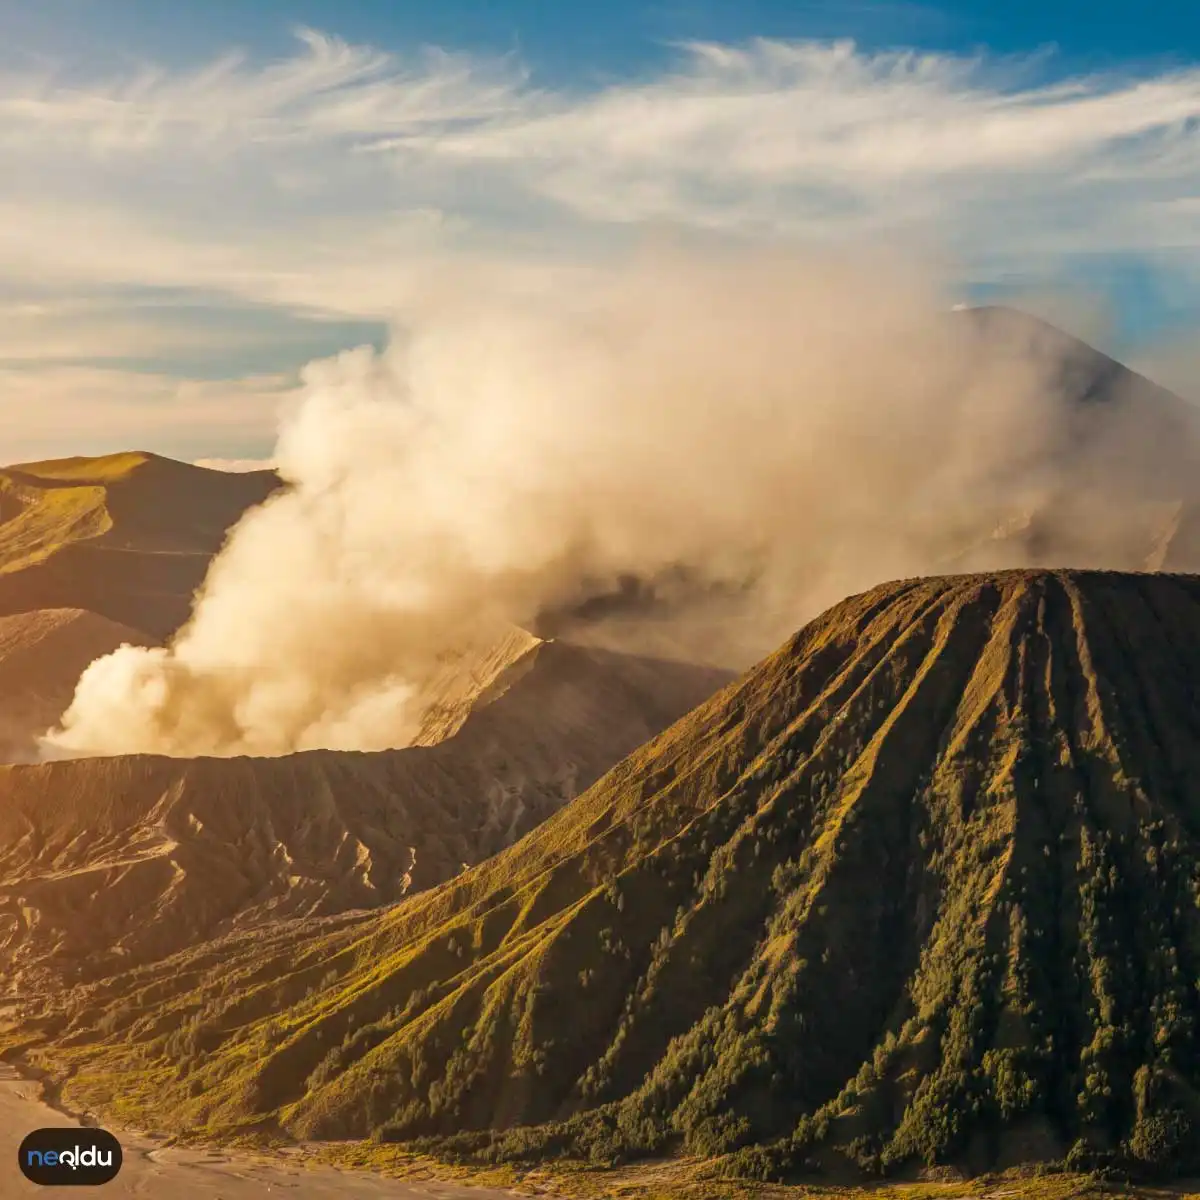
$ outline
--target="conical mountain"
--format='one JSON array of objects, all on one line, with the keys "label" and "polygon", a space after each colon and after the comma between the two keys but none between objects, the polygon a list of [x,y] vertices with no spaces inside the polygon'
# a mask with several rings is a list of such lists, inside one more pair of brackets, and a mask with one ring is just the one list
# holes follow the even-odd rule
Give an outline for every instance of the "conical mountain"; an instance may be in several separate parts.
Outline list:
[{"label": "conical mountain", "polygon": [[1106,1158],[1155,1169],[1187,1169],[1200,1142],[1200,578],[1055,571],[895,582],[838,604],[767,660],[637,752],[515,846],[444,886],[379,913],[280,925],[217,942],[69,996],[42,1027],[46,1066],[73,1072],[67,1098],[192,1129],[268,1128],[311,1137],[449,1138],[441,1148],[482,1157],[724,1155],[735,1172],[780,1176],[854,1163],[868,1172],[941,1161],[976,1167],[1065,1156],[1077,1166]]},{"label": "conical mountain", "polygon": [[[1200,449],[1200,408],[1075,337],[1027,313],[1000,305],[956,311],[953,318],[975,361],[999,370],[1034,373],[1041,403],[1025,415],[1038,427],[1038,436],[1020,453],[1013,451],[1008,492],[1018,500],[987,537],[954,546],[938,570],[985,570],[1025,566],[1187,571],[1200,571],[1200,493],[1195,466]],[[1044,484],[1022,498],[1020,483],[1040,478]]]}]

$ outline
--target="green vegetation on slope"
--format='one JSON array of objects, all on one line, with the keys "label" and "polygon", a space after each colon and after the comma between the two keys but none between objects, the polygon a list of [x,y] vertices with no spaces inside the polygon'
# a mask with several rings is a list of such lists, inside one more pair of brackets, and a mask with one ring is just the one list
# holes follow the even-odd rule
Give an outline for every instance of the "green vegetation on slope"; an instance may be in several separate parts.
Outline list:
[{"label": "green vegetation on slope", "polygon": [[0,525],[0,573],[9,573],[22,570],[46,559],[74,541],[98,537],[110,530],[113,524],[104,504],[104,487],[91,485],[49,488],[23,480],[18,473],[0,473],[0,516],[5,518]]},{"label": "green vegetation on slope", "polygon": [[77,456],[19,464],[11,470],[46,480],[57,480],[78,483],[105,484],[128,478],[135,471],[143,467],[156,456],[144,451],[125,451],[97,457]]},{"label": "green vegetation on slope", "polygon": [[566,1154],[604,1162],[676,1153],[720,1157],[731,1174],[774,1179],[851,1165],[870,1175],[941,1162],[981,1169],[1050,1158],[1168,1172],[1200,1168],[1200,736],[1200,578],[1065,572],[1018,572],[895,583],[845,601],[809,625],[776,654],[636,753],[511,849],[442,887],[383,912],[232,936],[72,995],[40,1027],[57,1067],[70,1063],[69,1100],[110,1109],[121,1119],[216,1133],[271,1128],[297,1136],[417,1141],[477,1161],[535,1161]]}]

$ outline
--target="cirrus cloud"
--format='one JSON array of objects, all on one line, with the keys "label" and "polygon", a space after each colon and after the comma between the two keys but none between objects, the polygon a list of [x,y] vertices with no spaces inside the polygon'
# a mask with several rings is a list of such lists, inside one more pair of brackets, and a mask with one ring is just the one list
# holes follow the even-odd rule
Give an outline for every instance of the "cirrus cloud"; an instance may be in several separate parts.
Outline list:
[{"label": "cirrus cloud", "polygon": [[[344,275],[371,262],[382,275],[407,255],[499,245],[517,229],[543,230],[540,249],[559,236],[568,250],[582,239],[580,226],[656,222],[749,232],[829,237],[892,229],[929,231],[986,255],[1040,256],[1046,249],[1120,251],[1200,246],[1200,68],[1050,79],[1046,57],[1022,60],[861,50],[850,42],[685,45],[661,76],[584,91],[543,89],[514,58],[486,59],[434,50],[407,59],[303,29],[291,58],[259,63],[232,54],[187,72],[147,68],[117,80],[64,80],[52,74],[0,76],[0,143],[45,203],[48,181],[74,179],[38,211],[21,193],[7,201],[0,257],[29,266],[44,252],[60,272],[74,259],[82,271],[116,272],[119,253],[137,247],[125,269],[277,300],[290,287],[309,304],[332,279],[325,302],[338,310],[377,310],[386,295]],[[76,256],[82,226],[93,229],[90,253]],[[52,252],[56,230],[73,253]]]},{"label": "cirrus cloud", "polygon": [[[398,55],[305,29],[288,55],[268,62],[233,52],[183,70],[145,64],[118,77],[89,77],[48,66],[0,72],[0,146],[6,162],[6,193],[0,203],[0,276],[15,314],[0,342],[8,359],[103,360],[121,345],[162,342],[162,325],[117,302],[93,319],[54,314],[55,304],[98,289],[177,289],[319,317],[393,319],[434,281],[468,264],[555,272],[599,261],[646,229],[668,227],[704,237],[923,244],[945,253],[971,278],[1060,281],[1079,260],[1129,255],[1179,282],[1199,311],[1200,225],[1200,67],[1067,76],[1044,54],[1021,59],[868,50],[846,41],[682,45],[656,74],[585,88],[544,87],[515,56],[488,57],[443,50]],[[255,424],[228,453],[265,453]],[[0,400],[14,403],[14,374],[0,378]],[[307,347],[296,342],[295,367],[328,345]],[[244,358],[245,335],[230,332]],[[217,342],[213,361],[233,350]]]}]

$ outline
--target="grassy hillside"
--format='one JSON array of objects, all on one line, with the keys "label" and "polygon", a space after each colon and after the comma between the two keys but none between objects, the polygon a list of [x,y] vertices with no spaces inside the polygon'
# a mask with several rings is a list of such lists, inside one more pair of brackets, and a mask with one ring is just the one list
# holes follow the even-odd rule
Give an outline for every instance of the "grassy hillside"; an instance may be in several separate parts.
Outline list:
[{"label": "grassy hillside", "polygon": [[0,470],[0,616],[46,608],[83,608],[156,637],[164,637],[186,620],[193,595],[230,528],[247,509],[263,501],[280,483],[269,470],[236,475],[203,469],[138,451],[98,458],[74,458],[25,464]]},{"label": "grassy hillside", "polygon": [[777,653],[632,756],[511,849],[440,888],[382,912],[231,937],[65,997],[40,1032],[72,1100],[114,1110],[118,1118],[220,1134],[252,1128],[320,1138],[438,1139],[441,1154],[527,1162],[569,1153],[602,1162],[675,1153],[722,1157],[723,1169],[750,1177],[784,1177],[849,1166],[868,1174],[948,1162],[976,1169],[1064,1157],[1078,1167],[1108,1160],[1150,1172],[1194,1169],[1200,1141],[1200,736],[1200,580],[1188,577],[1016,572],[896,583],[848,600],[808,626]]}]

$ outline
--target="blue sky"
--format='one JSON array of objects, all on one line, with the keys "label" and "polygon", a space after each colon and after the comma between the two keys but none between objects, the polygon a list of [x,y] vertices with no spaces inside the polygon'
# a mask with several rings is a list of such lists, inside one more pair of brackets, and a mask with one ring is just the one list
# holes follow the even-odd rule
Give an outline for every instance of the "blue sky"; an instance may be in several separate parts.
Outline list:
[{"label": "blue sky", "polygon": [[141,444],[182,456],[255,457],[269,452],[278,401],[303,362],[364,341],[379,344],[422,277],[447,265],[515,263],[528,270],[600,261],[654,229],[715,241],[858,243],[868,239],[934,248],[962,298],[1012,299],[1044,312],[1187,391],[1200,373],[1188,347],[1200,318],[1200,7],[1054,0],[947,4],[695,0],[587,5],[545,0],[406,2],[242,0],[0,0],[0,149],[7,163],[0,212],[0,395],[6,409],[4,459]]},{"label": "blue sky", "polygon": [[672,42],[695,40],[734,42],[753,36],[790,40],[852,37],[866,48],[906,47],[955,52],[983,49],[995,54],[1020,54],[1053,46],[1067,71],[1155,60],[1185,65],[1200,57],[1200,11],[1185,2],[1135,6],[1121,0],[970,0],[941,5],[885,0],[614,0],[602,5],[569,4],[556,0],[343,0],[205,0],[40,0],[36,6],[10,0],[2,10],[14,39],[41,53],[67,52],[81,57],[132,52],[179,65],[238,44],[264,56],[285,51],[290,27],[304,25],[335,32],[346,39],[400,51],[422,43],[482,52],[518,50],[539,76],[559,83],[623,77],[661,65]]}]

